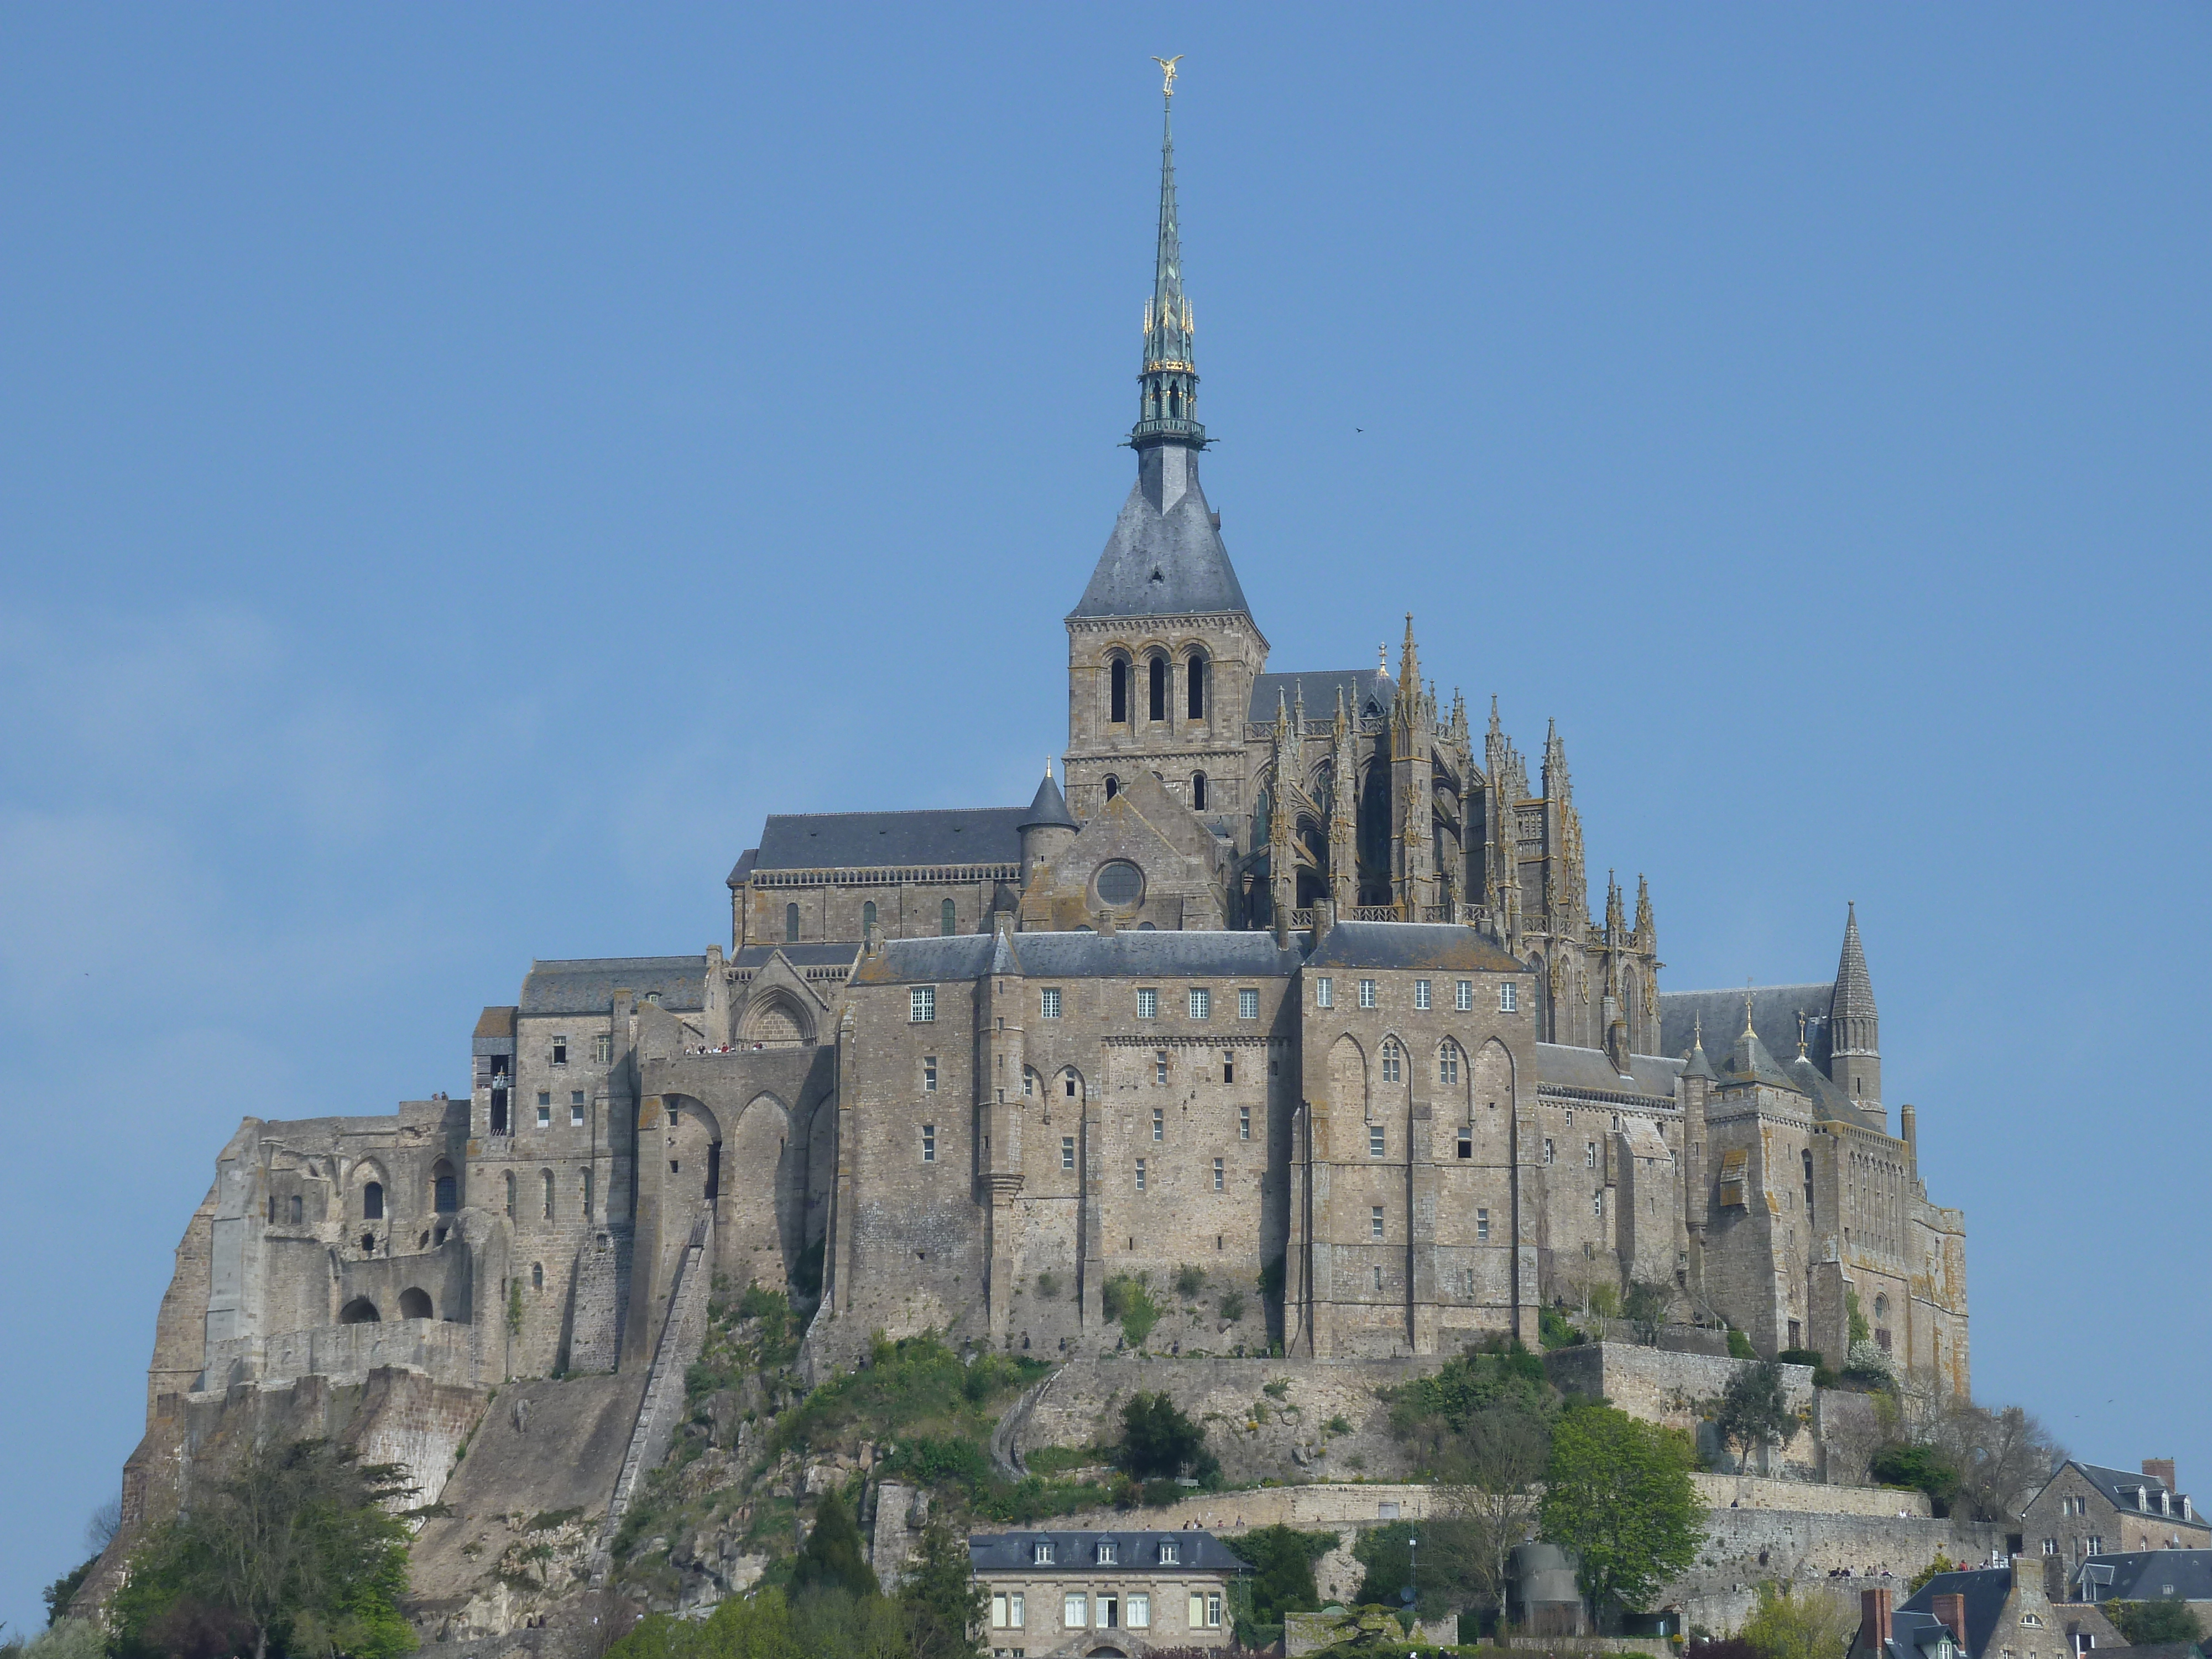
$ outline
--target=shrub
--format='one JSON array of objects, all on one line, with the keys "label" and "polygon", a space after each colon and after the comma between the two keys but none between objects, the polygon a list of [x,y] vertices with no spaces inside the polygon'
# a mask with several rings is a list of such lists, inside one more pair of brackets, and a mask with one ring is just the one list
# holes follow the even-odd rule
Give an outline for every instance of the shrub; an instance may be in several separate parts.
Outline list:
[{"label": "shrub", "polygon": [[867,1596],[879,1593],[876,1576],[863,1558],[858,1529],[841,1493],[834,1486],[823,1494],[817,1506],[814,1527],[793,1565],[791,1580],[794,1588],[827,1587],[843,1589],[854,1595]]},{"label": "shrub", "polygon": [[1955,1465],[1937,1448],[1922,1445],[1892,1444],[1879,1450],[1869,1463],[1869,1475],[1881,1484],[1920,1491],[1927,1494],[1936,1516],[1946,1516],[1960,1490],[1962,1477]]},{"label": "shrub", "polygon": [[1797,1598],[1788,1589],[1768,1583],[1758,1586],[1759,1605],[1740,1636],[1762,1659],[1829,1659],[1849,1648],[1857,1621],[1856,1614],[1836,1598],[1815,1592]]},{"label": "shrub", "polygon": [[1167,1393],[1137,1393],[1126,1403],[1122,1413],[1124,1436],[1121,1462],[1131,1475],[1141,1480],[1168,1480],[1194,1471],[1205,1452],[1205,1431],[1179,1409]]},{"label": "shrub", "polygon": [[1194,1264],[1185,1264],[1177,1269],[1173,1282],[1176,1293],[1186,1299],[1195,1298],[1204,1291],[1206,1281],[1205,1271]]},{"label": "shrub", "polygon": [[1133,1346],[1141,1346],[1159,1320],[1161,1311],[1149,1293],[1144,1273],[1133,1276],[1123,1275],[1108,1279],[1103,1292],[1103,1310],[1107,1318],[1121,1323],[1126,1340]]},{"label": "shrub", "polygon": [[1246,1310],[1246,1299],[1242,1291],[1231,1290],[1222,1296],[1218,1310],[1220,1318],[1226,1322],[1231,1322],[1243,1319]]},{"label": "shrub", "polygon": [[1340,1413],[1330,1418],[1324,1425],[1326,1431],[1334,1435],[1348,1435],[1353,1431],[1352,1424]]},{"label": "shrub", "polygon": [[1733,1358],[1747,1360],[1756,1359],[1759,1356],[1746,1334],[1732,1327],[1729,1327],[1726,1333],[1729,1356]]},{"label": "shrub", "polygon": [[1290,1385],[1287,1378],[1278,1378],[1263,1385],[1263,1392],[1271,1398],[1279,1401],[1286,1397]]},{"label": "shrub", "polygon": [[1034,1282],[1035,1293],[1041,1300],[1057,1300],[1060,1293],[1060,1283],[1057,1274],[1048,1270],[1038,1273]]},{"label": "shrub", "polygon": [[1261,1625],[1280,1626],[1285,1613],[1314,1611],[1320,1604],[1313,1569],[1315,1563],[1339,1544],[1339,1535],[1333,1531],[1303,1532],[1278,1523],[1220,1541],[1254,1570],[1249,1583],[1252,1620]]},{"label": "shrub", "polygon": [[2158,1644],[2200,1643],[2206,1635],[2195,1613],[2186,1603],[2177,1601],[2109,1601],[2102,1608],[2130,1644],[2138,1647]]},{"label": "shrub", "polygon": [[1582,1333],[1575,1328],[1561,1310],[1546,1305],[1540,1310],[1539,1331],[1540,1346],[1547,1351],[1579,1344],[1584,1340]]}]

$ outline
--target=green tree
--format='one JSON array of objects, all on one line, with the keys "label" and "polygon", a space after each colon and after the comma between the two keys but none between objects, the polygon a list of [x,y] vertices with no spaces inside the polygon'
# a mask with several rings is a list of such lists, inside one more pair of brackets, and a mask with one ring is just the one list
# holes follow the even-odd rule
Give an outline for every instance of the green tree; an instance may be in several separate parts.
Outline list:
[{"label": "green tree", "polygon": [[877,1577],[864,1559],[858,1529],[840,1492],[834,1486],[824,1492],[817,1507],[814,1528],[794,1562],[791,1582],[795,1590],[820,1586],[838,1588],[855,1595],[873,1595],[880,1591]]},{"label": "green tree", "polygon": [[1947,1516],[1960,1491],[1960,1477],[1957,1466],[1945,1451],[1925,1444],[1891,1444],[1878,1450],[1869,1463],[1869,1475],[1880,1484],[1917,1490],[1927,1494],[1936,1516]]},{"label": "green tree", "polygon": [[1355,1541],[1354,1556],[1367,1570],[1354,1595],[1357,1603],[1402,1607],[1401,1592],[1410,1586],[1418,1591],[1417,1613],[1423,1620],[1431,1620],[1463,1610],[1486,1593],[1483,1539],[1468,1521],[1453,1517],[1433,1517],[1423,1522],[1404,1522],[1363,1530]]},{"label": "green tree", "polygon": [[1255,1570],[1248,1581],[1253,1622],[1265,1626],[1280,1626],[1285,1613],[1312,1611],[1321,1606],[1313,1564],[1340,1541],[1334,1531],[1305,1532],[1277,1523],[1237,1536],[1221,1538],[1223,1544]]},{"label": "green tree", "polygon": [[275,1650],[288,1659],[386,1659],[411,1651],[416,1642],[398,1606],[405,1592],[408,1532],[386,1505],[408,1492],[395,1465],[366,1465],[325,1440],[258,1445],[243,1455],[228,1474],[191,1495],[190,1507],[179,1519],[153,1530],[131,1559],[130,1577],[112,1603],[118,1659],[248,1650],[258,1659]]},{"label": "green tree", "polygon": [[2205,1632],[2195,1613],[2184,1601],[2159,1600],[2107,1602],[2101,1608],[2130,1644],[2137,1646],[2170,1643],[2197,1643],[2204,1640]]},{"label": "green tree", "polygon": [[50,1626],[58,1623],[65,1615],[69,1607],[85,1579],[100,1559],[96,1553],[70,1571],[46,1586],[41,1594],[47,1610],[47,1622]]},{"label": "green tree", "polygon": [[1739,1635],[1765,1659],[1839,1659],[1848,1650],[1859,1621],[1844,1603],[1832,1596],[1814,1593],[1801,1597],[1793,1596],[1788,1586],[1778,1587],[1771,1582],[1758,1585],[1759,1605]]},{"label": "green tree", "polygon": [[1750,1450],[1777,1441],[1785,1447],[1793,1440],[1801,1425],[1787,1401],[1781,1364],[1774,1361],[1757,1361],[1735,1372],[1713,1409],[1712,1421],[1723,1444],[1740,1449],[1740,1472],[1747,1466]]},{"label": "green tree", "polygon": [[1663,1582],[1687,1569],[1695,1559],[1704,1529],[1705,1511],[1689,1477],[1694,1452],[1686,1435],[1638,1420],[1611,1407],[1578,1403],[1563,1413],[1555,1426],[1540,1516],[1544,1538],[1578,1554],[1580,1586],[1601,1620],[1644,1606]]},{"label": "green tree", "polygon": [[1910,1577],[1907,1582],[1907,1595],[1916,1595],[1936,1577],[1943,1573],[1960,1570],[1960,1564],[1954,1561],[1939,1550],[1927,1566]]},{"label": "green tree", "polygon": [[1673,1291],[1663,1284],[1634,1279],[1629,1284],[1622,1303],[1622,1316],[1632,1326],[1639,1345],[1656,1347],[1674,1299]]},{"label": "green tree", "polygon": [[933,1522],[926,1530],[915,1555],[910,1559],[898,1594],[898,1606],[904,1617],[911,1659],[980,1659],[982,1650],[977,1638],[983,1630],[988,1593],[975,1580],[966,1543],[943,1523]]},{"label": "green tree", "polygon": [[1179,1410],[1168,1393],[1134,1393],[1123,1409],[1122,1466],[1138,1480],[1175,1478],[1192,1469],[1204,1455],[1204,1429]]}]

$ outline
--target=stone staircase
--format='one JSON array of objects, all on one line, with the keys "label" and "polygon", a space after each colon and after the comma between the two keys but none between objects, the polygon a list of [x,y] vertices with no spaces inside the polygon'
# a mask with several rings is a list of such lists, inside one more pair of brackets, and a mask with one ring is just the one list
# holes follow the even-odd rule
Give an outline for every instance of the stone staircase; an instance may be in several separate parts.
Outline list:
[{"label": "stone staircase", "polygon": [[711,1287],[713,1211],[702,1204],[680,1264],[631,1437],[592,1559],[595,1578],[603,1574],[623,1519],[643,1475],[660,1462],[683,1410],[686,1370],[702,1352]]}]

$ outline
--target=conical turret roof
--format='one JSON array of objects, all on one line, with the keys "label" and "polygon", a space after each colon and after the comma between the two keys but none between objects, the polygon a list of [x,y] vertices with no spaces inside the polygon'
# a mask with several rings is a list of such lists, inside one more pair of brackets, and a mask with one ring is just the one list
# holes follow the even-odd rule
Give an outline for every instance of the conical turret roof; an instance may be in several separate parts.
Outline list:
[{"label": "conical turret roof", "polygon": [[1076,830],[1081,827],[1072,816],[1048,765],[1026,815],[1017,826],[1018,831],[1042,827],[1060,827]]},{"label": "conical turret roof", "polygon": [[1855,904],[1847,907],[1847,923],[1830,1011],[1831,1042],[1834,1052],[1878,1052],[1878,1014],[1856,918]]}]

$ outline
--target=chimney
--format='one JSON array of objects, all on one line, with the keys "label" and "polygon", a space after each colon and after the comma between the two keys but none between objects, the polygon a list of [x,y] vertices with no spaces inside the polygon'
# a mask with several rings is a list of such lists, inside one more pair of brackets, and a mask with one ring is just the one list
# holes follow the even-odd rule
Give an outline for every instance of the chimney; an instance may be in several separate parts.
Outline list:
[{"label": "chimney", "polygon": [[2160,1480],[2170,1493],[2177,1489],[2176,1467],[2175,1460],[2171,1458],[2142,1460],[2140,1469],[2144,1475]]},{"label": "chimney", "polygon": [[1858,1648],[1886,1656],[1893,1632],[1891,1592],[1886,1587],[1862,1590],[1862,1622]]},{"label": "chimney", "polygon": [[1950,1631],[1954,1641],[1962,1650],[1967,1649],[1965,1613],[1965,1598],[1962,1593],[1939,1594],[1930,1598],[1929,1611],[1934,1618]]}]

